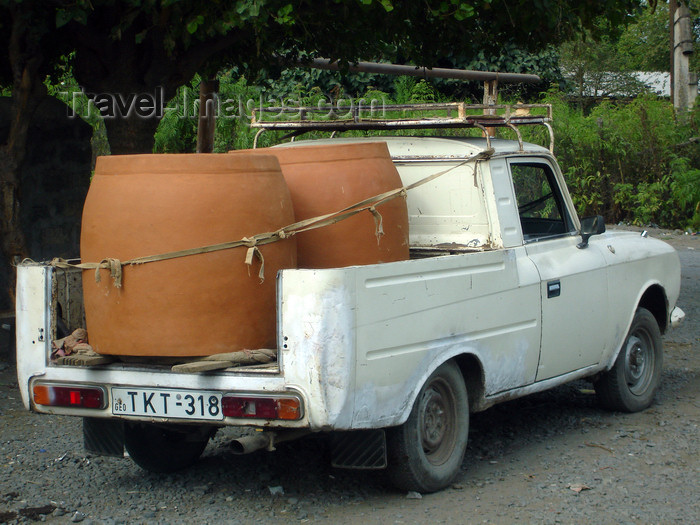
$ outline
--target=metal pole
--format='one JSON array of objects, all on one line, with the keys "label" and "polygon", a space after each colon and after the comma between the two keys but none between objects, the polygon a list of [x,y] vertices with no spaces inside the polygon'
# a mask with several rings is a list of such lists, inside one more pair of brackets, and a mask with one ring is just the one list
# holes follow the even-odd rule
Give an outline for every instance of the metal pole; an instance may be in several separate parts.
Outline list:
[{"label": "metal pole", "polygon": [[697,77],[690,75],[689,60],[694,51],[692,36],[690,13],[686,3],[679,3],[674,15],[674,62],[673,79],[674,83],[673,100],[674,107],[679,111],[684,111],[693,106],[697,94]]},{"label": "metal pole", "polygon": [[[529,74],[506,73],[440,68],[429,68],[414,66],[367,62],[349,63],[347,70],[353,72],[413,76],[425,78],[442,78],[464,80],[507,82],[536,83],[541,81],[540,76]],[[299,62],[300,65],[316,69],[337,70],[341,69],[337,61],[332,61],[328,59],[319,58],[308,62]]]}]

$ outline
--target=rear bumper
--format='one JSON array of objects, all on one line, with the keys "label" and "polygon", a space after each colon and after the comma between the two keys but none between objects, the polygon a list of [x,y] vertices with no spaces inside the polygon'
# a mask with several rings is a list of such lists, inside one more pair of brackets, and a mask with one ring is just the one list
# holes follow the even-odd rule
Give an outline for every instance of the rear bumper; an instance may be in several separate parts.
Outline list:
[{"label": "rear bumper", "polygon": [[[26,403],[33,412],[93,418],[166,423],[185,423],[218,426],[242,426],[280,428],[309,428],[310,422],[305,412],[306,398],[300,391],[286,387],[279,377],[251,378],[231,375],[208,378],[204,381],[202,376],[113,370],[65,369],[48,367],[43,374],[28,378]],[[203,392],[220,396],[214,406],[219,414],[221,400],[225,395],[260,400],[278,397],[299,399],[301,405],[300,418],[295,420],[263,419],[255,416],[206,418],[194,410],[198,405],[195,401]],[[80,405],[80,400],[76,399],[76,406],[52,405],[52,395],[42,394],[37,397],[37,392],[45,392],[47,388],[99,392],[101,401],[93,406]],[[159,408],[157,402],[165,395],[169,396],[168,402],[175,403],[175,396],[180,395],[185,399],[192,393],[192,418],[168,417]],[[126,389],[135,391],[140,398],[148,393],[149,409],[130,414],[120,413],[125,401],[118,396]],[[205,410],[212,407],[203,406]]]}]

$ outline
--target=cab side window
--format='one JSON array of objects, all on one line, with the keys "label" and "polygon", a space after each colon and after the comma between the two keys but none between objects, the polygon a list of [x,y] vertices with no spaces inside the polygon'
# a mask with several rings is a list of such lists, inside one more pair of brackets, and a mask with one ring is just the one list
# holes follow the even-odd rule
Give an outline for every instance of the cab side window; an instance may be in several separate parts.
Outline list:
[{"label": "cab side window", "polygon": [[565,206],[553,173],[549,165],[541,163],[512,163],[510,166],[524,239],[528,241],[545,237],[562,235],[574,231],[573,225]]}]

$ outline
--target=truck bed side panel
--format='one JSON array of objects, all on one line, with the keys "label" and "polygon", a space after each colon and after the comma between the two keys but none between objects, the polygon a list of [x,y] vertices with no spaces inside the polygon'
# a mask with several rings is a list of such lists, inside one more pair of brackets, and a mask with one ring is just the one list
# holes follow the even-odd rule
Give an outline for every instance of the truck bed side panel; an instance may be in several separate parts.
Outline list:
[{"label": "truck bed side panel", "polygon": [[287,387],[304,392],[307,404],[306,409],[312,428],[324,427],[337,429],[376,428],[400,424],[407,418],[419,390],[429,375],[443,362],[459,354],[469,353],[477,357],[484,368],[487,396],[534,382],[538,362],[540,337],[539,276],[523,250],[500,250],[339,269],[319,270],[284,270],[281,279],[281,364]]},{"label": "truck bed side panel", "polygon": [[453,356],[465,353],[474,354],[484,366],[485,394],[488,395],[533,383],[539,356],[540,333],[539,286],[537,275],[529,260],[517,256],[517,250],[500,250],[388,265],[362,267],[356,270],[357,284],[357,370],[354,426],[395,425],[405,421],[421,386],[434,369]]},{"label": "truck bed side panel", "polygon": [[336,428],[350,428],[354,403],[354,381],[356,367],[354,313],[355,297],[353,273],[351,269],[304,270],[282,270],[278,290],[280,364],[287,387],[302,392],[304,396],[306,415],[313,429]]}]

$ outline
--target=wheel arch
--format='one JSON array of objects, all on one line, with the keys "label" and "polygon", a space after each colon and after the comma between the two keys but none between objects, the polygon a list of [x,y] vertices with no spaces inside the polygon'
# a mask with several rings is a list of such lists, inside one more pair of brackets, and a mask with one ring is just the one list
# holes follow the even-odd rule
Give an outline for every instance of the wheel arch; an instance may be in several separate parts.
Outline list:
[{"label": "wheel arch", "polygon": [[435,359],[423,371],[419,380],[411,382],[411,392],[397,420],[389,426],[401,425],[406,421],[422,387],[435,370],[444,364],[451,361],[455,363],[460,370],[466,386],[470,413],[479,411],[487,408],[484,404],[485,378],[482,364],[478,357],[472,353],[464,352],[443,355],[440,359]]},{"label": "wheel arch", "polygon": [[479,411],[484,397],[485,387],[485,379],[483,367],[479,359],[473,354],[465,353],[453,357],[463,376],[467,390],[470,412],[474,412]]},{"label": "wheel arch", "polygon": [[629,319],[626,328],[613,353],[609,355],[607,359],[602,362],[606,363],[601,372],[609,371],[613,367],[622,348],[630,328],[632,325],[636,311],[640,308],[646,309],[653,315],[657,322],[661,334],[664,334],[669,325],[669,301],[665,290],[663,286],[657,283],[650,283],[639,297],[634,307],[629,314]]},{"label": "wheel arch", "polygon": [[599,375],[594,381],[594,385],[599,403],[604,407],[614,411],[637,412],[645,409],[652,403],[661,378],[663,363],[663,345],[658,320],[648,308],[639,307],[636,311],[626,339],[611,369]]},{"label": "wheel arch", "polygon": [[646,308],[655,318],[659,327],[661,334],[664,334],[668,326],[669,312],[668,314],[669,306],[668,299],[664,289],[660,284],[653,284],[647,288],[641,297],[636,308]]},{"label": "wheel arch", "polygon": [[457,358],[459,354],[448,359],[440,359],[441,364],[428,376],[427,381],[422,385],[417,399],[413,405],[408,419],[401,425],[388,429],[386,434],[387,450],[387,472],[390,480],[398,489],[425,492],[434,492],[448,486],[460,472],[468,440],[469,424],[469,393]]}]

